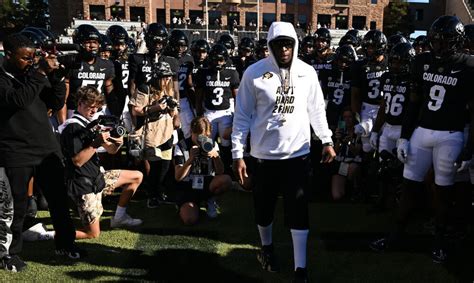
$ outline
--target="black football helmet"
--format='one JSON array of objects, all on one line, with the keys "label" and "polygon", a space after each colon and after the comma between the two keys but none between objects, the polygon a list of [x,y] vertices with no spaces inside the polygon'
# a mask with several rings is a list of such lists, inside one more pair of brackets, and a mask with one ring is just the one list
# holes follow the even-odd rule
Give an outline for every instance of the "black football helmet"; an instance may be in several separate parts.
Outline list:
[{"label": "black football helmet", "polygon": [[[329,29],[325,28],[318,28],[314,34],[315,40],[315,47],[317,52],[322,52],[330,47],[331,43],[332,37],[330,33]],[[319,41],[326,42],[326,44],[322,46],[318,46],[318,43]]]},{"label": "black football helmet", "polygon": [[76,28],[72,36],[73,40],[73,43],[81,45],[85,42],[89,40],[97,40],[100,44],[100,34],[98,30],[93,26],[88,24],[82,24]]},{"label": "black football helmet", "polygon": [[[156,23],[152,23],[148,25],[148,26],[145,33],[145,40],[146,46],[149,52],[152,53],[161,54],[165,47],[166,48],[168,36],[168,33],[166,29],[162,24]],[[156,48],[158,43],[161,43],[161,47]]]},{"label": "black football helmet", "polygon": [[229,56],[232,56],[235,49],[235,43],[233,37],[228,34],[222,34],[219,39],[217,43],[224,45],[228,51]]},{"label": "black football helmet", "polygon": [[415,50],[415,52],[420,53],[425,51],[429,49],[429,46],[427,36],[423,35],[419,35],[421,36],[416,37],[412,45]]},{"label": "black football helmet", "polygon": [[392,48],[399,43],[407,43],[408,41],[403,35],[399,34],[396,34],[389,36],[387,40],[387,48],[388,54]]},{"label": "black football helmet", "polygon": [[470,55],[474,54],[474,24],[469,24],[464,26],[465,31],[464,48],[465,49],[467,53],[472,54]]},{"label": "black football helmet", "polygon": [[339,45],[339,47],[346,45],[350,45],[354,47],[354,48],[357,47],[358,43],[356,38],[352,35],[351,34],[347,34],[342,37],[341,38],[338,45]]},{"label": "black football helmet", "polygon": [[243,37],[240,41],[238,46],[239,52],[249,52],[252,54],[254,53],[255,49],[255,44],[254,40],[249,37]]},{"label": "black football helmet", "polygon": [[356,40],[356,45],[354,45],[355,48],[360,46],[362,39],[359,33],[359,30],[355,29],[352,29],[348,31],[347,30],[346,35],[350,35],[354,37]]},{"label": "black football helmet", "polygon": [[132,38],[128,38],[126,45],[127,43],[127,53],[130,54],[134,54],[136,51],[136,46],[135,42]]},{"label": "black football helmet", "polygon": [[86,24],[81,24],[83,25],[78,26],[74,32],[72,36],[73,40],[73,43],[77,44],[81,46],[81,55],[85,60],[89,60],[95,58],[99,53],[99,49],[98,47],[91,50],[86,50],[83,45],[86,41],[90,41],[95,40],[100,44],[101,40],[101,36],[98,30],[94,26]]},{"label": "black football helmet", "polygon": [[107,29],[106,34],[113,44],[113,45],[126,44],[129,38],[128,33],[122,26],[116,25],[112,25]]},{"label": "black football helmet", "polygon": [[[210,50],[210,46],[208,42],[204,39],[198,39],[191,44],[191,51],[193,58],[196,63],[199,62],[203,62],[206,58],[207,57]],[[200,55],[204,53],[206,55]]]},{"label": "black football helmet", "polygon": [[255,49],[257,59],[262,59],[267,57],[268,55],[268,47],[267,40],[266,38],[262,38],[258,40],[256,46],[256,51]]},{"label": "black football helmet", "polygon": [[310,55],[314,53],[313,51],[315,46],[315,37],[310,35],[307,35],[309,36],[305,36],[301,41],[301,45],[300,43],[301,49],[300,48],[302,56],[309,55]]},{"label": "black football helmet", "polygon": [[186,53],[189,46],[189,42],[187,37],[185,33],[181,30],[174,29],[171,33],[168,39],[168,46],[171,56],[178,58],[182,57]]},{"label": "black football helmet", "polygon": [[[386,37],[381,31],[377,30],[369,30],[365,35],[362,42],[362,47],[364,51],[369,59],[370,60],[375,58],[381,55],[384,55],[387,48],[387,39]],[[371,47],[373,51],[372,50],[373,54],[368,54],[368,51],[367,53],[369,47]]]},{"label": "black football helmet", "polygon": [[113,50],[113,44],[112,42],[107,35],[101,34],[100,37],[101,37],[100,44],[100,52],[108,51],[112,52]]},{"label": "black football helmet", "polygon": [[356,61],[357,57],[356,51],[355,50],[353,46],[349,45],[344,45],[337,48],[334,58],[334,62],[340,71],[342,72],[346,70]]},{"label": "black football helmet", "polygon": [[222,70],[225,66],[229,58],[229,54],[227,48],[222,44],[217,43],[219,44],[216,44],[210,49],[208,57],[209,59],[209,64],[211,68],[214,68],[218,70]]},{"label": "black football helmet", "polygon": [[446,59],[452,55],[462,50],[464,38],[464,26],[459,18],[455,16],[441,16],[434,21],[430,28],[428,32],[428,38],[432,53],[433,53],[436,59]]},{"label": "black football helmet", "polygon": [[401,42],[397,44],[390,50],[388,60],[389,67],[391,72],[393,72],[397,74],[402,73],[409,74],[411,64],[416,54],[414,49],[412,45],[408,42]]}]

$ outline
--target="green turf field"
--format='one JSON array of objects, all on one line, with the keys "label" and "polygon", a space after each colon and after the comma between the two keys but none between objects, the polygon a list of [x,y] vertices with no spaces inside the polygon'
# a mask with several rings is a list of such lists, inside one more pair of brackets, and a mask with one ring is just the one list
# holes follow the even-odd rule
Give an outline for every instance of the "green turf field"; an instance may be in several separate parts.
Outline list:
[{"label": "green turf field", "polygon": [[[108,203],[101,223],[103,231],[99,239],[79,241],[79,245],[88,251],[89,256],[77,262],[55,256],[53,242],[25,243],[22,258],[28,262],[27,271],[16,274],[0,270],[1,282],[22,281],[53,282],[74,281],[147,281],[170,282],[290,282],[292,277],[292,249],[290,233],[282,224],[282,207],[280,202],[274,226],[274,241],[281,268],[281,273],[271,274],[262,270],[258,264],[255,255],[258,245],[256,228],[254,224],[251,194],[240,192],[229,192],[220,199],[221,214],[217,220],[208,220],[204,213],[199,224],[193,227],[183,226],[179,221],[174,206],[167,205],[154,209],[147,209],[145,199],[133,201],[128,213],[144,220],[144,225],[139,229],[132,231],[110,229],[109,225],[114,206],[114,198]],[[429,257],[430,235],[418,225],[410,230],[416,239],[415,244],[405,251],[379,254],[369,251],[367,243],[389,229],[388,215],[366,215],[367,205],[353,204],[312,203],[311,208],[311,226],[308,253],[309,276],[312,282],[474,282],[474,260],[466,255],[472,255],[472,243],[463,249],[464,253],[456,255],[458,263],[446,266],[434,264]],[[47,217],[47,213],[41,213],[39,217]]]}]

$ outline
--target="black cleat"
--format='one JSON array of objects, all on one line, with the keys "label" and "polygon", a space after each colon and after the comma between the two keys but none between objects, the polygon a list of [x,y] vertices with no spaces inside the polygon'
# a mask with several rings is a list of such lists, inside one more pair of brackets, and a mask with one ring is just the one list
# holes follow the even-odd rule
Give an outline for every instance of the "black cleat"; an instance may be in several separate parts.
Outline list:
[{"label": "black cleat", "polygon": [[1,259],[0,264],[1,268],[8,271],[13,272],[20,272],[24,270],[27,266],[27,265],[21,258],[16,255],[11,256],[7,255]]},{"label": "black cleat", "polygon": [[376,240],[370,243],[369,246],[371,250],[378,252],[382,252],[387,250],[388,242],[387,238],[383,238]]},{"label": "black cleat", "polygon": [[447,256],[446,250],[441,248],[437,248],[433,250],[431,255],[432,257],[433,262],[436,263],[441,264],[446,263],[448,257]]},{"label": "black cleat", "polygon": [[307,270],[306,268],[302,268],[298,267],[295,271],[294,276],[293,283],[305,283],[309,282],[307,275]]},{"label": "black cleat", "polygon": [[265,246],[262,246],[261,250],[257,253],[257,258],[260,263],[261,263],[262,269],[263,269],[270,272],[278,272],[279,270],[273,250],[273,244]]},{"label": "black cleat", "polygon": [[58,249],[55,250],[56,255],[63,256],[67,257],[71,259],[80,259],[85,257],[86,255],[87,257],[87,252],[84,250],[79,248],[74,245],[68,248]]}]

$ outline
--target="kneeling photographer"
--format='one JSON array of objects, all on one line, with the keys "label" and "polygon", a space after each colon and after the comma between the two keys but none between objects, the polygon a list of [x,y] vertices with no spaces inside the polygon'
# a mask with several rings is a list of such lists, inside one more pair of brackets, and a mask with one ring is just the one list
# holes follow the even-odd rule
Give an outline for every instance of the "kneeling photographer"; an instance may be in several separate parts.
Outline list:
[{"label": "kneeling photographer", "polygon": [[211,218],[217,218],[217,206],[214,196],[218,195],[230,189],[232,182],[230,175],[224,174],[224,166],[219,154],[218,145],[210,139],[211,133],[211,123],[204,117],[197,117],[192,120],[190,127],[191,129],[191,139],[192,143],[187,139],[183,139],[176,145],[174,154],[175,168],[175,178],[177,182],[177,204],[179,208],[179,215],[184,224],[189,225],[195,224],[198,220],[199,216],[199,206],[201,201],[207,201],[207,215]]},{"label": "kneeling photographer", "polygon": [[173,82],[172,78],[174,74],[169,64],[163,61],[157,63],[152,66],[152,77],[148,85],[144,84],[137,87],[135,95],[133,95],[129,103],[131,107],[133,115],[138,116],[136,130],[134,134],[130,135],[131,148],[134,148],[131,153],[134,156],[148,161],[150,166],[148,178],[148,192],[149,196],[147,204],[148,208],[155,208],[159,206],[160,198],[164,199],[165,190],[164,181],[170,165],[172,157],[173,137],[173,119],[178,113],[178,102],[174,99]]},{"label": "kneeling photographer", "polygon": [[91,121],[96,113],[104,103],[104,97],[94,86],[84,86],[77,91],[78,106],[73,116],[60,126],[61,141],[66,159],[66,182],[69,195],[76,205],[84,228],[76,233],[76,239],[97,238],[100,233],[99,219],[103,212],[102,197],[109,195],[118,187],[123,188],[114,217],[111,220],[111,228],[138,226],[143,222],[139,219],[133,219],[126,212],[126,207],[140,184],[144,175],[138,171],[124,170],[109,170],[102,173],[96,148],[102,147],[110,154],[116,154],[123,143],[123,139],[118,128],[103,129],[102,120],[108,120],[102,116],[98,118],[99,121]]}]

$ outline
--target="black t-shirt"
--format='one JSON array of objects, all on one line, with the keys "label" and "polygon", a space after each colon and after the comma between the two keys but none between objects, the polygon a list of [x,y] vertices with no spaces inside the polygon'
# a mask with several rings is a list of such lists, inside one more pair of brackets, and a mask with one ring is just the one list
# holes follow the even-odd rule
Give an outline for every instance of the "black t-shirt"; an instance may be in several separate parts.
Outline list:
[{"label": "black t-shirt", "polygon": [[360,61],[355,62],[352,69],[352,86],[356,87],[360,89],[361,97],[361,101],[369,104],[376,105],[380,105],[380,103],[383,98],[383,92],[380,86],[381,84],[380,78],[384,73],[388,71],[388,64],[385,56],[383,61],[379,63],[371,63],[366,60]]},{"label": "black t-shirt", "polygon": [[341,72],[335,67],[333,65],[334,69],[326,69],[320,70],[319,77],[320,82],[322,90],[325,95],[328,102],[327,105],[327,110],[326,112],[329,125],[337,125],[337,122],[342,111],[345,107],[350,105],[351,97],[350,89],[351,87],[351,74],[349,71]]},{"label": "black t-shirt", "polygon": [[246,69],[251,65],[257,61],[255,57],[252,56],[246,57],[244,61],[243,62],[240,56],[235,56],[231,58],[233,64],[239,75],[239,79],[243,77],[242,76]]},{"label": "black t-shirt", "polygon": [[220,71],[208,68],[206,69],[200,69],[196,75],[196,82],[195,84],[197,89],[202,89],[204,96],[204,106],[209,110],[225,110],[230,108],[230,98],[232,98],[232,90],[238,88],[240,81],[236,70],[228,69],[226,68]]},{"label": "black t-shirt", "polygon": [[468,102],[473,99],[474,94],[472,89],[471,82],[474,77],[474,57],[464,54],[457,54],[446,63],[441,64],[434,61],[432,53],[422,53],[415,58],[413,77],[416,87],[417,93],[422,95],[422,101],[419,125],[422,127],[435,130],[454,131],[462,131],[465,125],[465,112]]},{"label": "black t-shirt", "polygon": [[85,163],[80,167],[76,167],[72,162],[72,158],[82,150],[90,145],[92,141],[90,135],[90,130],[86,129],[84,125],[86,125],[87,121],[83,116],[81,121],[85,121],[82,124],[78,123],[70,123],[61,131],[61,143],[64,155],[66,159],[66,169],[71,178],[76,178],[81,176],[90,178],[94,180],[100,173],[99,158],[97,152]]},{"label": "black t-shirt", "polygon": [[[148,54],[134,54],[129,57],[129,80],[135,80],[135,85],[138,86],[147,83],[151,79],[152,67],[155,58],[151,58]],[[164,55],[161,55],[158,59],[159,62],[163,61],[168,63],[171,69],[175,74],[176,79],[179,69],[179,64],[176,58]]]},{"label": "black t-shirt", "polygon": [[105,81],[108,80],[113,79],[115,75],[115,68],[113,63],[109,60],[104,60],[98,57],[97,57],[92,65],[84,61],[81,62],[81,67],[78,69],[71,69],[66,77],[69,79],[69,95],[67,99],[67,108],[75,110],[77,107],[77,103],[75,98],[75,94],[80,87],[89,85],[94,86],[105,96],[106,90]]},{"label": "black t-shirt", "polygon": [[402,125],[404,115],[405,115],[409,99],[410,91],[410,86],[411,82],[408,76],[396,76],[390,71],[383,74],[380,80],[381,82],[381,89],[384,93],[385,107],[385,122],[391,125]]}]

